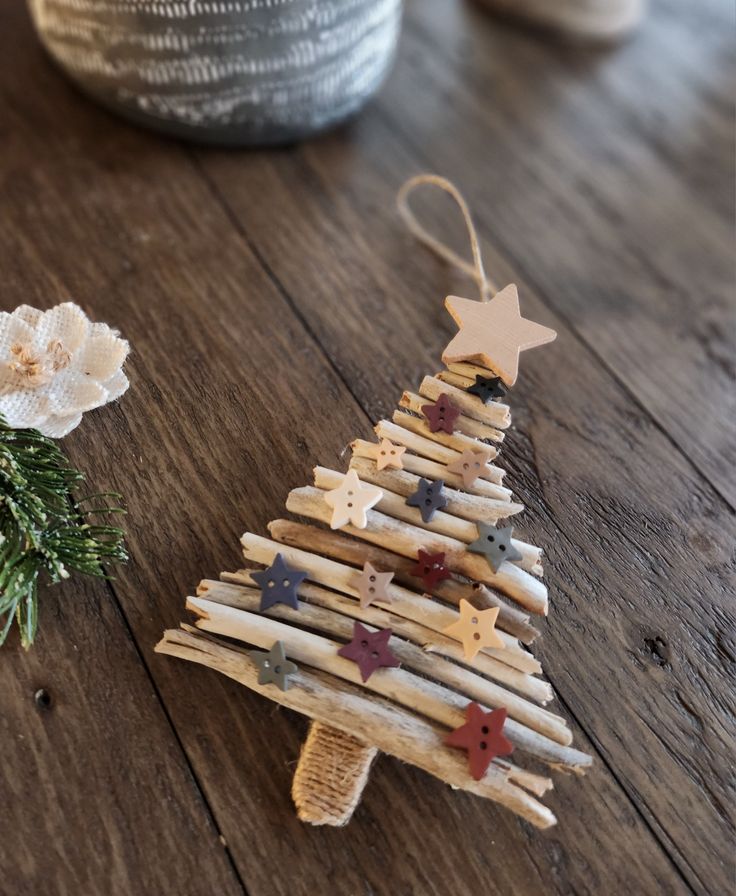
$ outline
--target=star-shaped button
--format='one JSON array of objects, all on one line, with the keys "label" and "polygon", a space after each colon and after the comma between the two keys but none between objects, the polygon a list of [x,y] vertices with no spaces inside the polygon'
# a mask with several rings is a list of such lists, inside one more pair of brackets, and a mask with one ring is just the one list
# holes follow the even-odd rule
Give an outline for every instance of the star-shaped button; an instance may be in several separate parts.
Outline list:
[{"label": "star-shaped button", "polygon": [[425,523],[431,522],[437,510],[444,508],[448,504],[444,492],[444,480],[431,481],[420,477],[420,482],[416,491],[406,499],[406,505],[419,508],[422,518]]},{"label": "star-shaped button", "polygon": [[480,522],[477,525],[479,536],[474,542],[468,545],[468,551],[485,555],[494,573],[498,572],[501,565],[505,560],[511,561],[522,559],[522,555],[511,543],[511,538],[513,531],[513,526],[501,527],[496,527]]},{"label": "star-shaped button", "polygon": [[265,570],[251,573],[251,577],[261,588],[261,602],[260,607],[261,613],[277,603],[283,603],[298,610],[297,588],[307,576],[306,572],[290,567],[279,552],[275,557],[271,566]]},{"label": "star-shaped button", "polygon": [[451,574],[445,565],[445,552],[440,552],[434,553],[426,552],[420,549],[418,552],[418,561],[410,570],[410,574],[422,579],[425,589],[430,590],[437,586],[441,581],[451,578]]},{"label": "star-shaped button", "polygon": [[480,375],[475,375],[475,383],[465,389],[467,393],[475,395],[485,404],[496,398],[500,398],[506,395],[507,391],[499,376],[487,377]]},{"label": "star-shaped button", "polygon": [[378,572],[370,562],[366,561],[362,571],[356,578],[355,583],[360,596],[360,606],[365,609],[374,601],[379,601],[391,603],[392,599],[386,589],[394,576],[394,572]]},{"label": "star-shaped button", "polygon": [[443,353],[442,359],[445,365],[469,360],[479,362],[497,373],[507,385],[512,386],[518,377],[519,352],[550,342],[556,338],[556,331],[521,317],[517,287],[511,283],[486,303],[453,296],[446,297],[445,305],[460,328]]},{"label": "star-shaped button", "polygon": [[383,496],[382,490],[372,485],[362,483],[354,470],[349,470],[339,487],[325,493],[325,501],[333,510],[330,526],[334,529],[338,529],[350,523],[359,529],[367,528],[367,511],[378,503]]},{"label": "star-shaped button", "polygon": [[276,641],[268,652],[254,650],[249,652],[250,659],[258,666],[258,683],[262,685],[274,683],[283,691],[287,690],[290,685],[289,677],[298,671],[298,667],[292,662],[286,658],[284,647],[282,641]]},{"label": "star-shaped button", "polygon": [[507,716],[506,708],[499,708],[486,713],[476,702],[471,702],[466,708],[466,723],[453,731],[446,737],[445,744],[467,750],[470,773],[475,780],[481,780],[493,759],[499,756],[505,756],[513,753],[513,744],[501,733]]},{"label": "star-shaped button", "polygon": [[421,406],[421,411],[427,419],[430,431],[434,432],[443,431],[449,434],[453,434],[455,427],[455,423],[461,412],[459,408],[454,404],[447,394],[441,393],[434,403]]},{"label": "star-shaped button", "polygon": [[492,456],[491,450],[483,449],[476,450],[470,449],[465,449],[458,458],[447,465],[448,471],[462,476],[464,485],[467,488],[471,487],[479,476],[486,472]]},{"label": "star-shaped button", "polygon": [[462,642],[466,660],[472,661],[483,647],[504,648],[504,642],[495,630],[495,624],[499,611],[498,607],[481,610],[477,609],[465,599],[461,599],[459,605],[459,618],[443,630],[445,634]]},{"label": "star-shaped button", "polygon": [[362,680],[366,682],[376,670],[383,667],[398,667],[400,663],[388,646],[388,642],[392,635],[391,629],[382,629],[372,632],[358,621],[354,622],[353,640],[338,650],[339,655],[353,661],[358,665]]},{"label": "star-shaped button", "polygon": [[404,446],[396,445],[386,438],[382,438],[380,444],[371,445],[370,451],[372,457],[376,462],[376,467],[378,471],[388,468],[403,469],[402,457],[406,450]]}]

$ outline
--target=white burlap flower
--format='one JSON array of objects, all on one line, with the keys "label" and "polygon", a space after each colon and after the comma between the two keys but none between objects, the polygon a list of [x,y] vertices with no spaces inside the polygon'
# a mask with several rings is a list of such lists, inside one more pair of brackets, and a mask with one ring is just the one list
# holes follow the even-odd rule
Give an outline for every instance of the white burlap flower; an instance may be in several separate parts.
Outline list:
[{"label": "white burlap flower", "polygon": [[0,312],[0,413],[11,428],[35,428],[48,437],[61,438],[81,423],[82,414],[121,396],[129,386],[122,368],[130,346],[105,324],[90,322],[81,308],[72,303],[63,303],[46,312],[23,305],[11,313]]}]

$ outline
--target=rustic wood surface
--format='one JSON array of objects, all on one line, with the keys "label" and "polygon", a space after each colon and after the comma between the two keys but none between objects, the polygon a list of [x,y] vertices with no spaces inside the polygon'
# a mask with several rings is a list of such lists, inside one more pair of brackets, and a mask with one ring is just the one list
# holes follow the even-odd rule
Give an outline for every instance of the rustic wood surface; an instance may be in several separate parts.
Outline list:
[{"label": "rustic wood surface", "polygon": [[[111,584],[74,582],[42,594],[40,638],[27,655],[13,638],[1,652],[0,892],[11,894],[399,894],[723,894],[733,885],[733,617],[736,390],[734,384],[732,33],[729,8],[719,0],[657,0],[640,35],[617,49],[577,49],[493,20],[473,4],[409,2],[399,60],[381,96],[353,125],[299,147],[253,152],[202,151],[137,131],[86,102],[57,74],[38,47],[21,4],[0,9],[0,211],[4,310],[25,302],[43,307],[73,297],[95,318],[117,325],[132,342],[131,389],[121,404],[92,414],[64,445],[95,488],[116,488],[128,497],[131,562]],[[441,303],[446,293],[473,295],[472,286],[421,249],[403,229],[392,204],[404,178],[426,168],[455,180],[472,202],[492,278],[519,284],[523,312],[558,331],[558,342],[523,358],[502,459],[511,485],[527,504],[523,535],[546,549],[552,611],[535,646],[581,747],[597,758],[588,778],[559,777],[548,802],[561,820],[557,828],[540,834],[498,808],[385,758],[379,761],[354,819],[346,830],[311,829],[295,820],[289,785],[307,723],[218,675],[152,653],[162,629],[176,625],[199,579],[239,565],[239,535],[281,515],[287,490],[309,482],[314,464],[343,469],[342,449],[432,371],[454,328]],[[435,195],[417,204],[434,230],[464,248],[455,211]]]}]

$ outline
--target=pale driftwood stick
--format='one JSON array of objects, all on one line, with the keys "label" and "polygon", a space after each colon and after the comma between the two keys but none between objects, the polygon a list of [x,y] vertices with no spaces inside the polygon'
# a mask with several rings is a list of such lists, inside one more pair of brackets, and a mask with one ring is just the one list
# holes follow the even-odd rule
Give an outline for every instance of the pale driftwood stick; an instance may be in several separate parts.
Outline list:
[{"label": "pale driftwood stick", "polygon": [[299,819],[304,822],[315,825],[343,826],[348,823],[359,803],[370,773],[371,766],[378,753],[376,748],[365,744],[343,731],[313,720],[303,745],[292,782],[292,795]]},{"label": "pale driftwood stick", "polygon": [[[383,627],[388,627],[401,636],[417,642],[425,652],[439,654],[446,657],[514,690],[523,696],[540,704],[545,705],[555,698],[549,682],[500,662],[493,657],[481,652],[470,662],[465,659],[462,647],[458,642],[413,621],[381,609],[377,606],[363,609],[355,598],[349,596],[344,598],[342,609],[344,614]],[[299,595],[309,602],[332,609],[336,608],[335,591],[307,581],[299,585]],[[253,587],[252,570],[244,569],[234,573],[221,573],[222,583]],[[387,621],[379,623],[382,618],[384,612]]]},{"label": "pale driftwood stick", "polygon": [[550,810],[520,788],[510,783],[506,772],[493,766],[480,782],[468,775],[466,757],[459,751],[445,748],[446,729],[402,709],[389,701],[367,696],[363,691],[324,674],[303,669],[298,672],[290,689],[282,691],[269,685],[259,686],[254,665],[239,652],[230,647],[184,631],[167,630],[155,651],[191,661],[219,671],[254,691],[311,718],[339,729],[403,761],[413,764],[456,788],[466,790],[500,803],[539,828],[555,825],[556,819]]},{"label": "pale driftwood stick", "polygon": [[496,376],[497,374],[490,370],[478,364],[467,362],[458,362],[447,365],[447,369],[454,373],[467,378],[474,382],[476,376],[480,376],[487,378]]},{"label": "pale driftwood stick", "polygon": [[[396,519],[404,521],[416,527],[462,541],[467,545],[477,539],[479,534],[477,526],[473,523],[443,511],[437,511],[430,522],[425,523],[418,508],[407,505],[404,497],[384,487],[383,496],[376,506],[377,510]],[[512,537],[511,542],[521,555],[521,560],[511,562],[534,575],[541,576],[543,572],[541,561],[541,549]],[[327,491],[337,488],[345,478],[345,474],[317,466],[314,470],[314,483],[317,488]]]},{"label": "pale driftwood stick", "polygon": [[[412,590],[421,590],[421,585],[410,571],[414,565],[414,561],[381,547],[348,537],[339,532],[291,520],[282,519],[271,522],[268,527],[272,537],[277,541],[344,562],[360,568],[367,560],[381,570],[394,572],[396,582]],[[452,578],[439,583],[430,591],[432,595],[457,606],[463,597],[479,609],[499,607],[497,626],[520,639],[524,644],[531,644],[540,632],[530,624],[528,615],[516,607],[512,606],[499,595],[484,586],[462,582]]]},{"label": "pale driftwood stick", "polygon": [[[363,683],[357,664],[337,654],[341,643],[283,623],[270,617],[241,610],[201,598],[189,597],[186,603],[186,608],[197,615],[196,625],[199,629],[239,640],[266,650],[279,640],[284,643],[288,657],[298,664],[305,664],[390,699],[451,729],[464,725],[467,699],[443,686],[420,677],[402,668],[382,668]],[[571,747],[559,744],[509,718],[504,727],[504,733],[519,749],[546,762],[575,769],[590,762],[588,757]]]},{"label": "pale driftwood stick", "polygon": [[[464,491],[469,494],[486,498],[510,504],[512,495],[511,490],[479,477],[470,487],[466,487],[462,477],[458,474],[450,472],[445,465],[408,452],[403,455],[402,461],[403,469],[409,473],[422,477],[432,479],[444,479],[447,485],[455,489]],[[350,446],[354,458],[367,459],[373,462],[375,443],[362,440],[355,440]]]},{"label": "pale driftwood stick", "polygon": [[[431,431],[425,418],[399,410],[395,410],[392,416],[393,424],[420,437],[421,441],[414,440],[411,450],[436,460],[447,463],[458,458],[464,450],[478,450],[478,447],[493,448],[485,442],[479,447],[478,440],[458,432],[448,434],[441,431],[435,432]],[[482,478],[501,484],[506,472],[501,467],[489,465],[487,470],[482,471]],[[451,451],[438,451],[438,445]]]},{"label": "pale driftwood stick", "polygon": [[[499,430],[460,413],[455,423],[456,430],[460,433],[478,440],[486,440],[498,443],[503,441],[504,433]],[[400,407],[405,408],[417,414],[423,414],[422,407],[432,402],[415,393],[405,391],[399,401]]]},{"label": "pale driftwood stick", "polygon": [[[442,432],[432,433],[424,419],[396,410],[393,415],[392,421],[380,420],[373,429],[380,438],[385,437],[396,443],[403,445],[416,454],[439,463],[448,464],[459,458],[464,449],[478,450],[478,442],[459,433],[450,435]],[[505,474],[504,469],[489,464],[480,477],[500,485]],[[482,447],[493,448],[484,444]]]},{"label": "pale driftwood stick", "polygon": [[[448,569],[502,591],[530,612],[546,616],[548,608],[547,589],[541,581],[514,564],[504,563],[495,574],[484,557],[467,551],[467,544],[395,519],[374,509],[367,512],[367,526],[363,529],[348,525],[340,529],[345,533],[392,550],[415,560],[419,549],[432,553],[443,552]],[[314,487],[303,487],[290,492],[285,506],[292,513],[313,519],[329,525],[332,513],[324,499],[324,492]]]},{"label": "pale driftwood stick", "polygon": [[[572,742],[572,735],[565,720],[466,668],[441,657],[429,654],[421,648],[425,635],[433,634],[415,623],[395,619],[389,612],[374,607],[362,608],[350,599],[325,589],[319,589],[318,603],[312,601],[316,587],[300,589],[299,610],[279,603],[268,609],[267,615],[299,627],[303,626],[344,642],[351,641],[353,634],[353,620],[358,619],[369,629],[391,628],[393,635],[389,646],[404,666],[446,685],[473,700],[495,707],[505,707],[511,717],[527,727],[549,737],[557,743],[568,745]],[[261,593],[257,588],[204,580],[197,589],[198,597],[250,612],[259,612]]]},{"label": "pale driftwood stick", "polygon": [[[447,500],[446,512],[460,518],[474,522],[480,521],[492,524],[523,511],[525,507],[519,503],[474,495],[452,488],[446,477],[447,469],[441,467],[441,475],[423,478],[442,479],[445,483],[444,493]],[[356,456],[354,452],[349,467],[355,470],[361,480],[371,483],[405,497],[414,493],[420,485],[420,477],[404,469],[399,470],[388,468],[379,471],[373,460]]]},{"label": "pale driftwood stick", "polygon": [[435,402],[442,393],[446,394],[465,416],[498,429],[507,429],[511,423],[510,409],[508,405],[494,401],[484,404],[478,397],[441,380],[436,377],[425,376],[418,391],[420,395]]},{"label": "pale driftwood stick", "polygon": [[[359,595],[355,582],[357,571],[353,568],[295,548],[286,548],[271,540],[251,533],[245,533],[241,539],[244,554],[248,560],[269,566],[278,552],[290,563],[305,572],[310,580],[357,599]],[[392,583],[386,588],[391,600],[391,612],[406,619],[411,619],[439,634],[456,620],[456,614],[447,606]],[[483,648],[482,654],[520,671],[535,674],[541,672],[541,665],[531,654],[521,648],[517,641],[505,632],[498,630],[505,646],[501,649]],[[442,640],[434,638],[435,650],[444,650],[445,640],[448,645],[446,649],[463,656],[457,648],[458,642],[447,638]]]},{"label": "pale driftwood stick", "polygon": [[466,389],[476,381],[474,380],[446,370],[437,373],[437,378],[441,381],[462,389]]}]

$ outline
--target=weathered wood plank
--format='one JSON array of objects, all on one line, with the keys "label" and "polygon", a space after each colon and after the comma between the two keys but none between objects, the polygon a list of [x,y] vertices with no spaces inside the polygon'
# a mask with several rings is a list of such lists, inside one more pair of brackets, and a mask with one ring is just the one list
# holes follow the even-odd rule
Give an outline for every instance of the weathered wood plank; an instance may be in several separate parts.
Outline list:
[{"label": "weathered wood plank", "polygon": [[545,295],[546,301],[594,348],[611,370],[734,507],[736,497],[736,394],[732,344],[736,326],[732,257],[734,141],[731,91],[734,75],[730,14],[723,4],[708,2],[697,8],[697,40],[686,3],[658,3],[638,37],[612,55],[578,54],[493,21],[475,4],[408,4],[408,23],[397,77],[392,78],[379,104],[395,129],[415,149],[417,161],[455,179],[475,200],[478,222],[508,259]]},{"label": "weathered wood plank", "polygon": [[[523,384],[511,393],[516,431],[511,430],[502,455],[532,512],[526,514],[536,542],[548,549],[553,587],[549,630],[541,642],[547,668],[556,670],[567,703],[575,708],[641,811],[665,839],[692,886],[703,891],[724,881],[728,824],[723,808],[728,804],[726,757],[731,743],[727,727],[730,698],[728,655],[715,647],[733,631],[727,614],[733,521],[723,503],[560,319],[551,321],[561,335],[557,345],[526,359]],[[441,296],[463,287],[402,234],[390,204],[394,190],[414,164],[389,131],[373,118],[355,126],[358,137],[347,151],[340,137],[328,138],[289,157],[253,157],[247,166],[225,155],[202,157],[201,163],[241,222],[241,226],[315,331],[362,405],[377,418],[400,387],[430,367],[453,332],[441,309]],[[530,287],[495,251],[488,251],[489,270],[501,272],[501,282],[520,278],[524,307],[531,318],[550,323],[550,314]],[[658,638],[669,645],[667,663],[663,665],[647,646]],[[441,205],[428,219],[439,232],[446,222],[447,208]],[[702,740],[692,740],[699,718],[709,731]],[[696,845],[691,837],[694,816],[704,838]],[[575,367],[560,359],[575,357]],[[658,778],[669,786],[652,787]],[[662,610],[672,602],[674,615]]]}]

